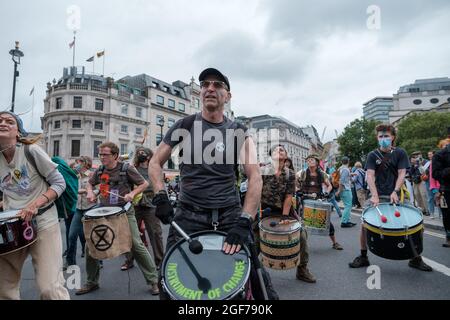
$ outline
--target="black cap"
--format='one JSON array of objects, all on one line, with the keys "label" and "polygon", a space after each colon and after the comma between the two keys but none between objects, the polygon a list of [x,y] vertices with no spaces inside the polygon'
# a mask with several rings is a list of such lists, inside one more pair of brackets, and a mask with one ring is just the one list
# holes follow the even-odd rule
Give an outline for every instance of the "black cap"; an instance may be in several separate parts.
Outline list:
[{"label": "black cap", "polygon": [[225,82],[228,88],[229,91],[230,89],[230,84],[228,78],[224,75],[218,70],[214,68],[207,68],[200,73],[199,77],[199,81],[201,81],[205,80],[206,77],[210,75],[214,75],[218,77],[221,81]]}]

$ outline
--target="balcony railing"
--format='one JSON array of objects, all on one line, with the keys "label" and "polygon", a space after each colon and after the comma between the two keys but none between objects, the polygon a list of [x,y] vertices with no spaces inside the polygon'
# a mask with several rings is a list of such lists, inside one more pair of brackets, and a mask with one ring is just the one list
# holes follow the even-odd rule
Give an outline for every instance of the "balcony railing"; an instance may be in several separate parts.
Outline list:
[{"label": "balcony railing", "polygon": [[70,85],[70,89],[75,90],[88,90],[88,85],[86,84],[79,84],[71,83]]},{"label": "balcony railing", "polygon": [[137,95],[133,95],[133,100],[135,100],[139,102],[145,102],[145,97],[144,97]]},{"label": "balcony railing", "polygon": [[91,88],[91,90],[96,91],[103,92],[107,93],[108,92],[108,88],[107,87],[92,85]]}]

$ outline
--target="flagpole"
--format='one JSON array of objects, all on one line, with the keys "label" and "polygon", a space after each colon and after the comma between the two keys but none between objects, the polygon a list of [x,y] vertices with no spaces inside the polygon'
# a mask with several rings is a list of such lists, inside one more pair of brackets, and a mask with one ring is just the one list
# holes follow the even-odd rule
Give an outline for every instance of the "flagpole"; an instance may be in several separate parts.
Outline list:
[{"label": "flagpole", "polygon": [[104,78],[104,74],[105,60],[105,48],[103,51],[103,76]]},{"label": "flagpole", "polygon": [[95,56],[92,62],[93,64],[93,76],[95,73]]},{"label": "flagpole", "polygon": [[73,44],[74,42],[73,49],[73,63],[72,65],[74,68],[75,64],[75,56],[76,40],[76,30],[74,30],[74,40]]},{"label": "flagpole", "polygon": [[31,120],[31,125],[33,125],[34,111],[35,99],[34,86],[33,88],[32,104]]}]

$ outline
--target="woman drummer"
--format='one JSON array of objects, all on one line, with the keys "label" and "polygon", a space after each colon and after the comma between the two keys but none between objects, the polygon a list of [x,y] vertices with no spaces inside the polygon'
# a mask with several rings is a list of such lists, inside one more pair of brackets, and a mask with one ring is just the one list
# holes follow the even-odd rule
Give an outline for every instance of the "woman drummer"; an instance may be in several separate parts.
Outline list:
[{"label": "woman drummer", "polygon": [[[41,148],[35,144],[41,136],[28,138],[21,119],[14,113],[3,111],[0,115],[0,189],[3,193],[3,207],[4,211],[17,209],[21,219],[27,222],[35,220],[37,224],[37,240],[30,245],[0,256],[0,299],[20,299],[20,292],[19,292],[21,273],[26,258],[31,255],[37,283],[41,299],[70,299],[69,293],[64,286],[64,279],[62,271],[62,242],[56,207],[52,202],[62,194],[66,186],[63,176],[57,171],[57,166]],[[38,172],[28,159],[25,153],[25,148],[29,148],[29,155],[34,158]]]}]

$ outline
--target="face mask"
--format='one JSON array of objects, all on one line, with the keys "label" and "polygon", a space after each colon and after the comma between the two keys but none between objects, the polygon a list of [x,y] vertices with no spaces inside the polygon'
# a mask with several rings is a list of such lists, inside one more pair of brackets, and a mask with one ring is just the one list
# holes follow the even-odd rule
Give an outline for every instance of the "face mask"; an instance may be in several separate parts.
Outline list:
[{"label": "face mask", "polygon": [[144,155],[140,154],[142,155],[138,155],[138,161],[141,162],[141,163],[146,161],[147,160],[147,156],[145,155]]},{"label": "face mask", "polygon": [[379,145],[381,148],[385,148],[385,149],[390,147],[392,142],[391,138],[383,138],[378,140],[379,144]]}]

